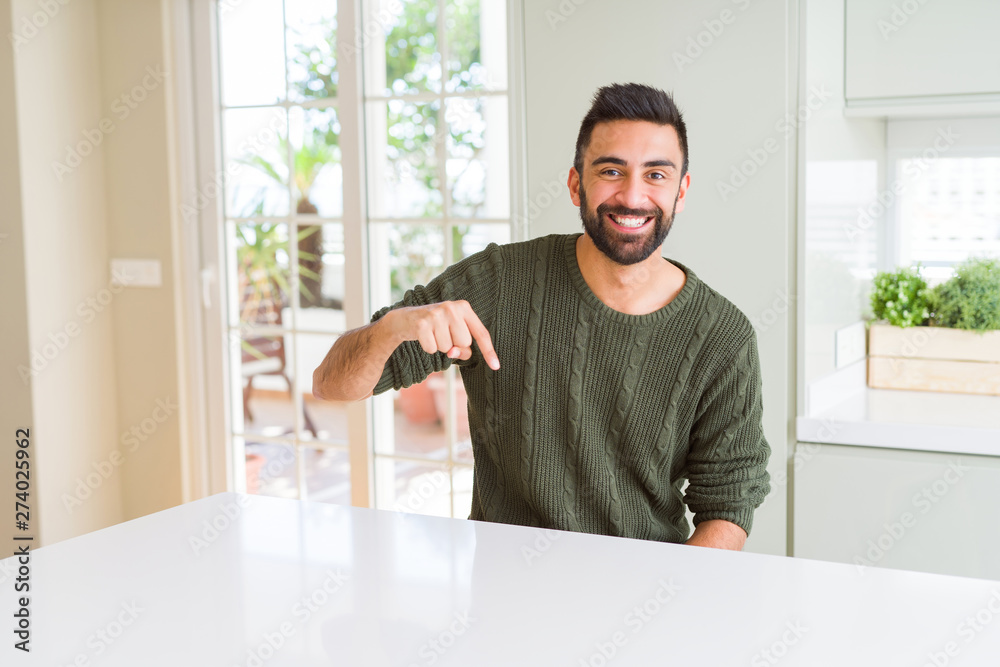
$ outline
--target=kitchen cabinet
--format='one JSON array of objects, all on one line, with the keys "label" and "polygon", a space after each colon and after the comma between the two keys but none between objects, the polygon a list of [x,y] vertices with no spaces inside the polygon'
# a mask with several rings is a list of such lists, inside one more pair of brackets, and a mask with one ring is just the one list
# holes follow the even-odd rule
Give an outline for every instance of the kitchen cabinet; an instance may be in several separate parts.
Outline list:
[{"label": "kitchen cabinet", "polygon": [[873,567],[902,569],[1000,580],[1000,518],[996,515],[1000,502],[1000,457],[819,444],[798,442],[794,462],[794,556],[854,564],[861,573]]},{"label": "kitchen cabinet", "polygon": [[916,98],[951,96],[955,102],[971,102],[985,95],[995,102],[1000,96],[1000,4],[995,0],[951,0],[947,3],[924,0],[847,0],[845,33],[846,97],[849,105],[891,102],[890,98]]}]

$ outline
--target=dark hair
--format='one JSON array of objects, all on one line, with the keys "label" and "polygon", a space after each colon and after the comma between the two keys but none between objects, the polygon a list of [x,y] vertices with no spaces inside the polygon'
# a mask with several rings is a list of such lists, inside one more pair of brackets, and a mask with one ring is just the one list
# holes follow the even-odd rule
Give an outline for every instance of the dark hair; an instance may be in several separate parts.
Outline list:
[{"label": "dark hair", "polygon": [[581,123],[576,145],[574,165],[579,173],[583,173],[583,156],[589,145],[594,127],[599,123],[620,120],[648,121],[662,126],[671,125],[677,133],[683,155],[682,176],[687,172],[689,163],[686,128],[682,115],[669,94],[659,89],[636,83],[613,84],[599,88],[593,99],[592,105]]}]

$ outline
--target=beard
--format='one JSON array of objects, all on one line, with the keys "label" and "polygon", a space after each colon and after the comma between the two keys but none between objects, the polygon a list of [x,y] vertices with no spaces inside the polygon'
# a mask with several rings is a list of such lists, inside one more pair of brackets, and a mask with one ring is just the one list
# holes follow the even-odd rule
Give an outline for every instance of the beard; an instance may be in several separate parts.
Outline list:
[{"label": "beard", "polygon": [[[643,261],[661,247],[672,225],[679,196],[679,189],[669,217],[665,216],[663,210],[658,207],[650,210],[635,209],[601,204],[592,215],[587,203],[585,191],[581,183],[580,188],[580,213],[584,228],[598,249],[615,263],[624,266],[632,265]],[[652,228],[642,235],[619,233],[605,222],[607,214],[622,216],[653,217]]]}]

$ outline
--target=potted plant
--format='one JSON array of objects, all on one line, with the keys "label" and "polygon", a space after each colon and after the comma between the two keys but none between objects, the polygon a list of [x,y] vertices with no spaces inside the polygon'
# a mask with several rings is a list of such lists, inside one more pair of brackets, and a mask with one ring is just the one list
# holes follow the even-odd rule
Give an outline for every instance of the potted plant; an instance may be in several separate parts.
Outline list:
[{"label": "potted plant", "polygon": [[919,268],[907,268],[876,274],[871,301],[875,321],[869,326],[868,383],[870,387],[1000,395],[1000,260],[973,258],[958,266],[954,277],[930,290],[919,274]]}]

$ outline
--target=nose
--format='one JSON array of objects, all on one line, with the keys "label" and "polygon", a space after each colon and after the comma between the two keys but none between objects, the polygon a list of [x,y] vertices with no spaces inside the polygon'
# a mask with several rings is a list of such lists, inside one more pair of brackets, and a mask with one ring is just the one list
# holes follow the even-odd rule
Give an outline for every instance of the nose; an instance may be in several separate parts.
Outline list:
[{"label": "nose", "polygon": [[617,196],[617,200],[620,205],[627,208],[636,209],[642,209],[646,207],[647,201],[646,193],[644,191],[644,184],[640,175],[632,174],[622,184]]}]

